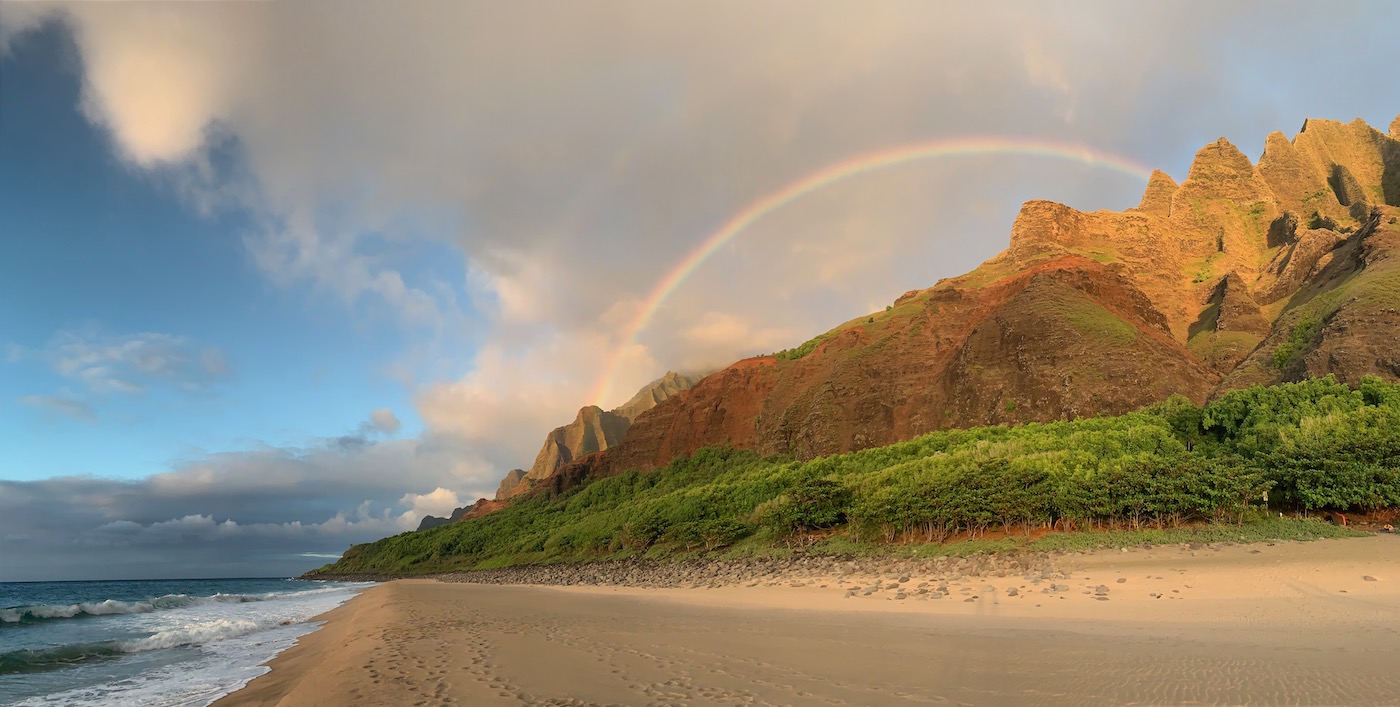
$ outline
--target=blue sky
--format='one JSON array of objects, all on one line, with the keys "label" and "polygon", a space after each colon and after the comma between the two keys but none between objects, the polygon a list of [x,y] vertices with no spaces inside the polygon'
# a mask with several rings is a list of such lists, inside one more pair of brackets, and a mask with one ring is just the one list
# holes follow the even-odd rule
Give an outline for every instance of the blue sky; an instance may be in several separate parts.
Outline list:
[{"label": "blue sky", "polygon": [[[0,214],[8,255],[0,264],[0,313],[9,362],[0,371],[0,424],[25,443],[0,446],[0,467],[9,478],[28,479],[84,473],[136,478],[202,453],[242,448],[254,440],[283,445],[355,429],[374,408],[393,408],[411,435],[419,429],[406,388],[390,379],[385,365],[403,348],[397,336],[380,336],[381,323],[362,321],[303,282],[280,288],[258,274],[239,238],[252,227],[246,215],[227,210],[202,215],[159,178],[130,168],[111,152],[110,137],[76,111],[81,91],[77,53],[60,25],[20,39],[0,66]],[[60,373],[51,363],[61,340],[92,348],[118,346],[146,334],[180,337],[191,355],[214,351],[228,370],[167,376],[155,371],[129,371],[146,391],[131,393]],[[87,410],[66,413],[36,401],[51,398],[67,399]]]},{"label": "blue sky", "polygon": [[[914,163],[843,181],[765,216],[693,272],[632,344],[619,338],[651,289],[707,236],[748,204],[828,165],[906,144],[971,136],[1010,137],[1088,146],[1184,178],[1195,150],[1223,135],[1256,159],[1269,131],[1293,135],[1305,118],[1362,119],[1385,131],[1398,110],[1388,69],[1400,63],[1391,3],[889,3],[554,4],[550,3],[0,3],[0,425],[8,432],[0,449],[0,579],[289,573],[317,566],[349,545],[416,526],[418,519],[489,495],[507,469],[529,465],[544,434],[586,403],[613,405],[668,368],[696,372],[791,345],[1000,252],[1022,201],[1045,197],[1085,210],[1134,206],[1145,184],[1120,172],[1032,155],[961,157]],[[608,400],[588,400],[611,360],[622,362]],[[1313,48],[1310,37],[1325,37],[1340,50]]]}]

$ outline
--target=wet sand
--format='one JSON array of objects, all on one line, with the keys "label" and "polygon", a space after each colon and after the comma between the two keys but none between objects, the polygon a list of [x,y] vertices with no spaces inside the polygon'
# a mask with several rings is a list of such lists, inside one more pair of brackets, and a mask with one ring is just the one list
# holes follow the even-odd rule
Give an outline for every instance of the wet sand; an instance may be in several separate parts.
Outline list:
[{"label": "wet sand", "polygon": [[271,671],[217,705],[590,705],[753,704],[757,705],[1038,704],[1400,704],[1400,537],[1378,537],[1305,543],[1116,551],[1065,558],[1057,577],[876,577],[845,575],[795,579],[772,586],[731,586],[714,589],[504,586],[401,580],[374,587],[324,617],[326,625],[271,662]]}]

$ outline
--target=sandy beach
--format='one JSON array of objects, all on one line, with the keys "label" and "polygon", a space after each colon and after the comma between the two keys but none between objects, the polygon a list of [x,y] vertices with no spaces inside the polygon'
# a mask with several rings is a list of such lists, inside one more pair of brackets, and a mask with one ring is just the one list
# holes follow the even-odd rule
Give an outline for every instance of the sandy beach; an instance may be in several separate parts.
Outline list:
[{"label": "sandy beach", "polygon": [[270,663],[271,671],[216,705],[560,705],[804,704],[819,705],[956,704],[1400,704],[1400,538],[1387,535],[1359,539],[1104,551],[1058,559],[1056,576],[864,576],[850,573],[711,588],[651,588],[504,586],[403,579],[376,586],[322,617],[326,624]]}]

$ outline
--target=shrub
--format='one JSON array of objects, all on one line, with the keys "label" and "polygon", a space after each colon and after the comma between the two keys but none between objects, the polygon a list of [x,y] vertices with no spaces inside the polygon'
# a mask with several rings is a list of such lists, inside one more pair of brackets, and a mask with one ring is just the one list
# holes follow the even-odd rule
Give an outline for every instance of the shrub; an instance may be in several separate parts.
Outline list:
[{"label": "shrub", "polygon": [[827,528],[845,523],[851,498],[851,491],[837,481],[824,478],[809,478],[800,482],[767,508],[762,521],[784,532],[797,532]]},{"label": "shrub", "polygon": [[704,449],[655,471],[595,479],[558,497],[526,496],[483,518],[398,535],[351,548],[329,572],[426,573],[456,569],[608,557],[609,553],[716,551],[748,537],[757,551],[787,534],[846,527],[845,543],[862,538],[927,542],[999,528],[1013,532],[1038,526],[1118,528],[1169,527],[1192,521],[1240,521],[1267,503],[1306,510],[1400,507],[1400,384],[1367,377],[1354,389],[1329,378],[1233,391],[1200,408],[1180,396],[1127,415],[1060,422],[941,431],[887,446],[804,461],[718,447]]},{"label": "shrub", "polygon": [[662,518],[655,515],[649,515],[635,521],[623,525],[620,537],[621,544],[626,548],[638,551],[645,551],[660,538],[664,535],[670,525]]}]

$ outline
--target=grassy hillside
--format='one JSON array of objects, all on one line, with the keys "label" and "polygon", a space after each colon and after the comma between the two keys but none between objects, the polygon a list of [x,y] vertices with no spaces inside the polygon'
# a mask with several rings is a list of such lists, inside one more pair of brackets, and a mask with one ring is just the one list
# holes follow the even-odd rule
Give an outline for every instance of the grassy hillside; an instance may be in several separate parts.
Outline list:
[{"label": "grassy hillside", "polygon": [[[533,496],[479,519],[401,535],[354,547],[323,573],[425,573],[526,563],[566,562],[641,556],[661,558],[771,553],[799,544],[814,552],[941,551],[937,544],[952,538],[982,540],[962,547],[992,549],[1017,545],[1038,528],[1110,530],[1106,543],[1139,542],[1150,529],[1160,539],[1212,538],[1212,528],[1172,531],[1202,521],[1218,524],[1256,523],[1236,533],[1281,536],[1319,532],[1319,524],[1259,523],[1277,510],[1400,508],[1400,386],[1371,378],[1352,389],[1330,378],[1236,391],[1200,409],[1181,397],[1124,416],[940,432],[897,444],[803,462],[711,447],[651,473],[630,473],[592,481],[557,498]],[[1064,544],[1066,535],[1038,539],[1036,548]]]}]

